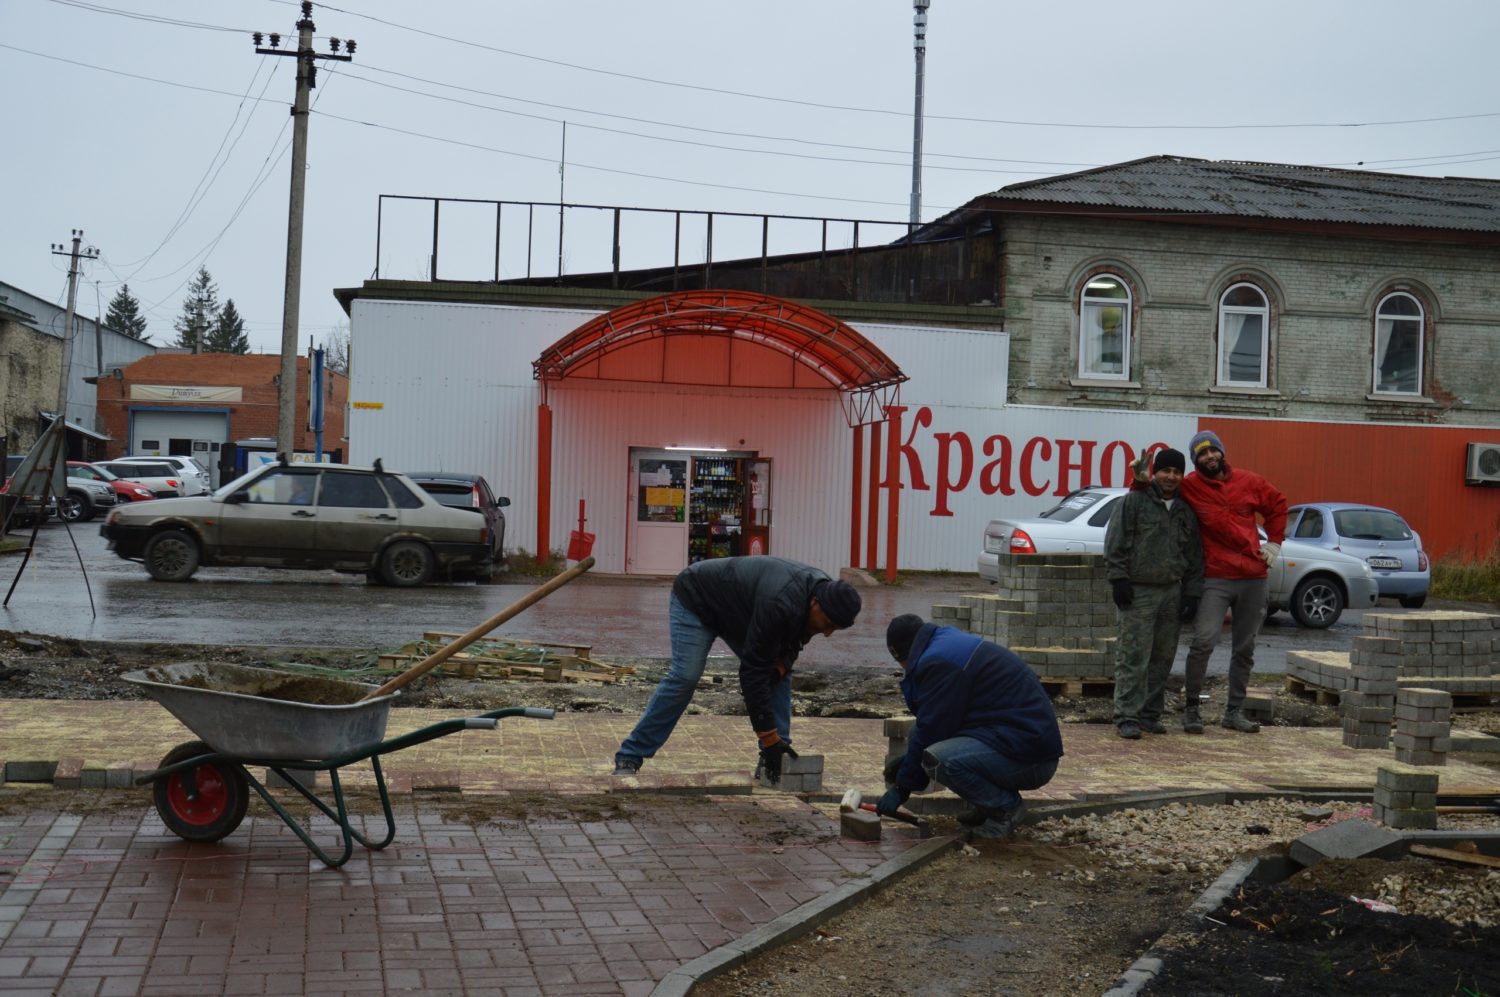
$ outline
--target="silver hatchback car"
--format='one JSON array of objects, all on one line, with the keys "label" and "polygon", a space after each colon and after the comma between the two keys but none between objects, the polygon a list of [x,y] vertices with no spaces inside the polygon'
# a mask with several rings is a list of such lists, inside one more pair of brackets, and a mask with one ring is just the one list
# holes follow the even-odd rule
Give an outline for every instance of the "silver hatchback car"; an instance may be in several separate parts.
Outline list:
[{"label": "silver hatchback car", "polygon": [[1430,585],[1430,562],[1419,535],[1395,512],[1385,508],[1353,503],[1307,503],[1290,508],[1286,535],[1299,541],[1363,558],[1373,568],[1381,598],[1396,598],[1403,608],[1419,608],[1425,603]]},{"label": "silver hatchback car", "polygon": [[133,503],[113,510],[100,530],[120,558],[142,561],[154,580],[185,581],[201,566],[228,565],[323,569],[366,574],[370,580],[401,587],[422,585],[437,576],[453,577],[492,569],[492,550],[486,522],[468,511],[444,507],[404,475],[383,470],[378,460],[373,468],[338,464],[267,464],[206,495]]},{"label": "silver hatchback car", "polygon": [[[1333,626],[1347,606],[1369,608],[1377,605],[1380,594],[1374,570],[1365,560],[1336,550],[1315,546],[1292,537],[1289,531],[1279,556],[1268,571],[1268,614],[1287,609],[1303,627],[1321,629]],[[1128,490],[1123,488],[1087,488],[1068,495],[1059,504],[1036,517],[991,521],[986,527],[977,566],[979,575],[986,580],[998,581],[1000,556],[1009,554],[1086,553],[1103,554],[1106,529],[1116,507]]]}]

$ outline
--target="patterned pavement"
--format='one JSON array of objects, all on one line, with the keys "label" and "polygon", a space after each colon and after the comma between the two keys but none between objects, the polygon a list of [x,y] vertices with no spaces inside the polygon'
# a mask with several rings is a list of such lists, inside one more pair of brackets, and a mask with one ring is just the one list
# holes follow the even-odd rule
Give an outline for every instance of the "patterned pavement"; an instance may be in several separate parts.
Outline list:
[{"label": "patterned pavement", "polygon": [[[635,717],[570,713],[551,721],[510,719],[495,731],[467,731],[383,757],[398,817],[395,842],[382,852],[357,849],[342,869],[325,869],[257,797],[242,827],[217,845],[186,844],[165,830],[144,789],[89,789],[122,782],[192,736],[155,703],[0,701],[0,759],[7,778],[85,787],[75,794],[8,784],[3,797],[27,803],[0,811],[0,991],[9,994],[351,994],[411,990],[432,994],[648,994],[671,970],[796,908],[840,888],[916,844],[909,829],[890,825],[882,842],[867,845],[839,838],[834,805],[749,787],[754,741],[743,718],[686,717],[664,752],[631,781],[609,776],[611,754]],[[1164,790],[1368,789],[1387,753],[1343,748],[1338,730],[1274,728],[1249,736],[1212,728],[1202,738],[1175,734],[1122,743],[1108,725],[1068,725],[1064,730],[1066,757],[1054,782],[1029,799],[1067,801]],[[830,800],[847,787],[875,788],[885,748],[880,720],[812,719],[794,724],[800,749],[825,754],[824,788]],[[1455,760],[1441,771],[1443,787],[1492,785],[1495,770]],[[395,710],[388,736],[459,714],[449,711]],[[367,767],[346,772],[345,785],[370,785]],[[374,798],[360,795],[354,809],[368,813]]]}]

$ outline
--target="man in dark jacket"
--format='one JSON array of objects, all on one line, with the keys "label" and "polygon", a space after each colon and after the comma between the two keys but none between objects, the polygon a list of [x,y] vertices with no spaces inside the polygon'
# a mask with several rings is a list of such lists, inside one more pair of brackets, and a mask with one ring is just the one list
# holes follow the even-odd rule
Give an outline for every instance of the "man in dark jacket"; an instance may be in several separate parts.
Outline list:
[{"label": "man in dark jacket", "polygon": [[909,738],[907,752],[891,774],[893,784],[877,803],[877,812],[893,815],[909,796],[935,779],[974,807],[958,818],[980,838],[1003,838],[1015,828],[1025,809],[1018,791],[1040,788],[1052,779],[1063,751],[1059,727],[1049,698],[1032,669],[1008,649],[951,627],[939,627],[911,613],[893,618],[887,629],[888,650],[905,670],[900,689],[917,723]]},{"label": "man in dark jacket", "polygon": [[1107,576],[1119,614],[1120,627],[1115,670],[1114,720],[1120,738],[1139,739],[1143,730],[1159,735],[1168,732],[1162,721],[1166,684],[1176,652],[1181,621],[1193,619],[1203,590],[1203,554],[1197,517],[1178,492],[1187,466],[1184,454],[1171,448],[1155,453],[1151,485],[1143,490],[1132,490],[1118,503],[1107,527],[1104,549]]},{"label": "man in dark jacket", "polygon": [[758,739],[761,768],[773,784],[779,782],[784,754],[797,757],[790,745],[791,689],[790,672],[802,648],[817,634],[828,636],[853,624],[862,604],[856,588],[801,563],[765,555],[702,560],[677,574],[668,606],[672,653],[671,667],[652,695],[640,720],[616,753],[614,775],[632,775],[665,744],[693,696],[715,638],[722,639],[739,660],[740,685],[753,731]]}]

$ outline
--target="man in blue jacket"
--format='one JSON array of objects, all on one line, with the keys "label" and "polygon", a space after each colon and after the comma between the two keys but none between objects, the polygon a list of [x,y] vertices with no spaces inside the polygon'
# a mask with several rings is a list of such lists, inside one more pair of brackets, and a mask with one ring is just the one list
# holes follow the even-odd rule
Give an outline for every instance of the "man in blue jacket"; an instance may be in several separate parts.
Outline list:
[{"label": "man in blue jacket", "polygon": [[939,627],[912,613],[893,618],[887,629],[888,650],[904,669],[901,690],[916,723],[905,754],[888,779],[893,783],[877,804],[878,813],[894,814],[910,795],[935,779],[974,807],[958,818],[980,838],[1003,838],[1015,829],[1025,810],[1019,791],[1041,788],[1053,778],[1063,750],[1057,719],[1050,700],[1032,669],[1008,649],[951,627]]},{"label": "man in blue jacket", "polygon": [[779,782],[783,756],[798,757],[790,745],[791,689],[790,672],[802,648],[817,634],[827,635],[852,626],[862,604],[857,590],[847,582],[832,579],[820,570],[792,561],[764,555],[703,560],[677,574],[668,606],[672,656],[670,669],[651,697],[640,720],[615,755],[614,775],[631,776],[664,745],[692,698],[715,639],[722,639],[740,661],[740,684],[750,721],[759,743],[760,766],[773,785]]}]

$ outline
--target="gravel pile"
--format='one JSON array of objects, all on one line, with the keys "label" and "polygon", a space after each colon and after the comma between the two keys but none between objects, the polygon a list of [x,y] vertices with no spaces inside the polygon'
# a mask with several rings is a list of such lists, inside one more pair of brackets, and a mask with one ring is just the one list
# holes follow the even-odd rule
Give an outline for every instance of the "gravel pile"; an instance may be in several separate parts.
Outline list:
[{"label": "gravel pile", "polygon": [[[1096,859],[1096,866],[1111,869],[1154,869],[1165,875],[1186,875],[1197,878],[1205,888],[1237,857],[1265,852],[1280,853],[1295,838],[1345,819],[1370,819],[1369,805],[1346,801],[1313,803],[1281,799],[1243,802],[1219,806],[1170,805],[1153,809],[1127,809],[1106,814],[1050,817],[1026,827],[1022,833],[1027,839],[1059,846],[1081,847]],[[1377,896],[1363,898],[1391,905],[1404,914],[1425,914],[1457,924],[1475,923],[1483,928],[1500,924],[1500,870],[1419,861],[1402,863],[1401,870],[1381,879]],[[1439,820],[1441,830],[1500,831],[1500,818],[1489,815],[1444,815]],[[1081,869],[1059,875],[1092,879],[1093,871]]]}]

